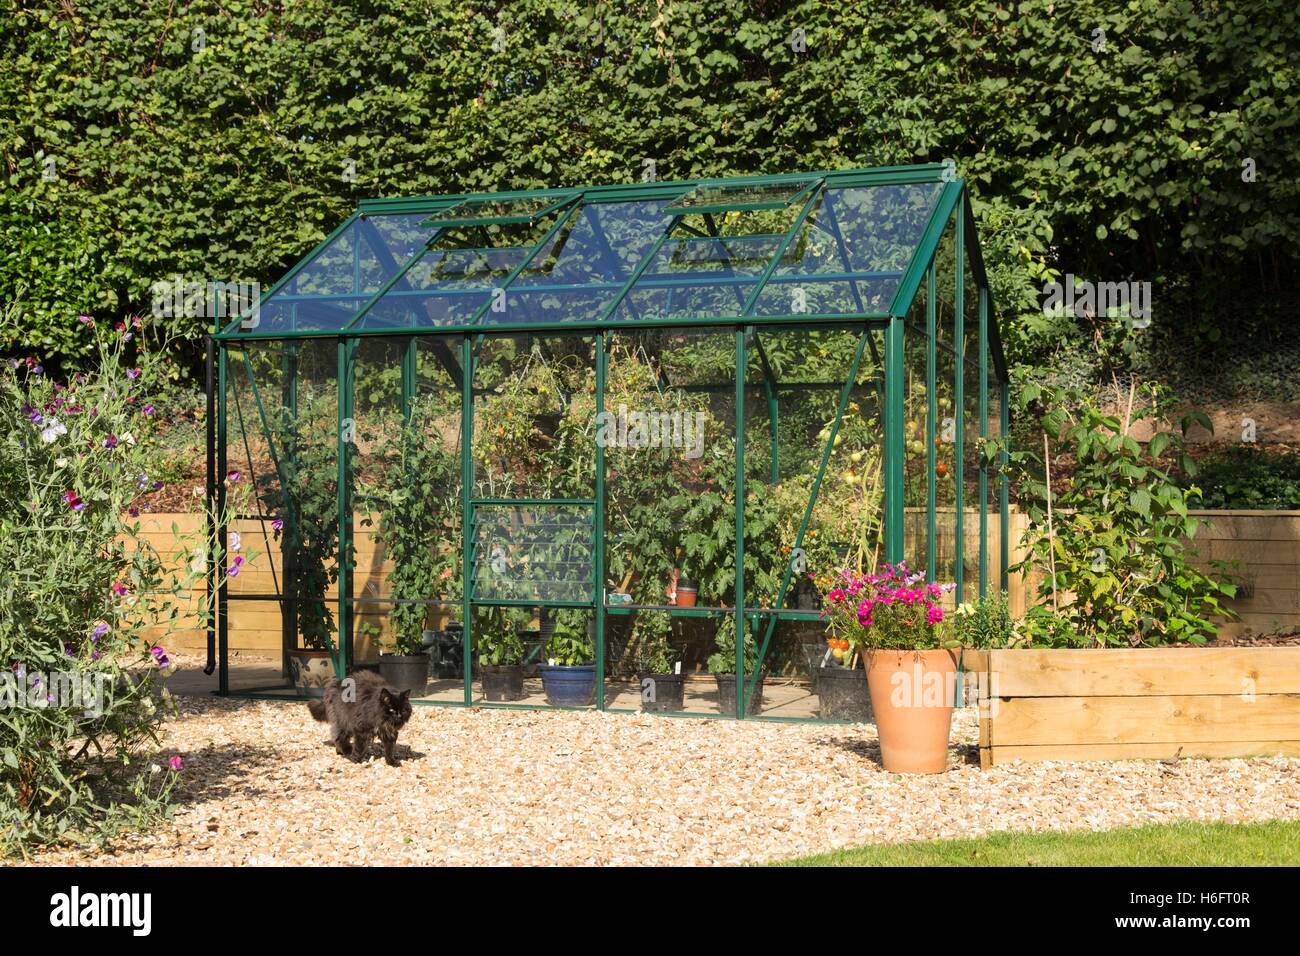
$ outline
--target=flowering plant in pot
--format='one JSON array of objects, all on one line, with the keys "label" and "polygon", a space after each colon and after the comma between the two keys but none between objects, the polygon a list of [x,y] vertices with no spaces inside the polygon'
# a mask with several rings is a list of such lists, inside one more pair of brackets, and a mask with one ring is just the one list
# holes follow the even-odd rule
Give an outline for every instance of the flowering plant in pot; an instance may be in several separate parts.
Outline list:
[{"label": "flowering plant in pot", "polygon": [[555,706],[583,707],[593,705],[595,696],[594,642],[588,631],[588,613],[568,608],[556,612],[554,628],[546,646],[548,663],[539,667],[548,704]]},{"label": "flowering plant in pot", "polygon": [[684,676],[680,673],[681,655],[669,642],[671,631],[671,616],[666,611],[640,611],[637,617],[632,636],[635,649],[633,660],[641,693],[641,710],[646,711],[682,711],[684,706]]},{"label": "flowering plant in pot", "polygon": [[942,772],[946,766],[957,673],[956,642],[947,635],[943,610],[937,602],[952,585],[923,584],[924,574],[910,572],[904,564],[884,565],[878,573],[865,575],[846,569],[833,578],[825,596],[823,613],[833,634],[861,652],[865,662],[871,704],[877,724],[884,768],[893,772]]},{"label": "flowering plant in pot", "polygon": [[[725,715],[735,715],[737,706],[736,691],[736,647],[734,613],[727,613],[720,617],[715,635],[715,652],[706,661],[708,669],[714,676],[717,687],[719,712]],[[758,668],[758,656],[753,637],[746,622],[744,642],[744,670],[747,680]],[[746,713],[750,715],[758,714],[762,706],[764,675],[759,673],[753,685],[753,691],[746,704]]]}]

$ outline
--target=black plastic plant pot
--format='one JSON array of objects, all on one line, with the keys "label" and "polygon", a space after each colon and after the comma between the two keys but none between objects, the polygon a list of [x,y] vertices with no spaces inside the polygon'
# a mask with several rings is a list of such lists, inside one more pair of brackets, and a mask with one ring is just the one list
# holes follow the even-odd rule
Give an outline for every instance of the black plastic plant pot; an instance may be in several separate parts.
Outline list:
[{"label": "black plastic plant pot", "polygon": [[[717,684],[719,712],[723,715],[736,715],[736,678],[734,674],[715,673],[714,677]],[[746,714],[750,716],[758,715],[761,711],[763,702],[763,696],[764,676],[760,675],[754,686],[753,691],[746,705]]]},{"label": "black plastic plant pot", "polygon": [[641,698],[641,710],[648,712],[679,712],[684,710],[684,676],[677,674],[665,674],[639,673],[638,682]]},{"label": "black plastic plant pot", "polygon": [[524,698],[524,667],[517,665],[484,665],[479,668],[485,701],[493,702],[517,701]]},{"label": "black plastic plant pot", "polygon": [[539,668],[548,704],[552,706],[575,707],[584,707],[594,705],[595,695],[595,665],[541,665]]},{"label": "black plastic plant pot", "polygon": [[379,673],[386,683],[399,691],[410,691],[413,696],[421,696],[425,691],[429,676],[430,666],[430,659],[427,654],[405,655],[381,654],[379,658]]},{"label": "black plastic plant pot", "polygon": [[820,716],[825,719],[844,720],[858,722],[870,722],[873,717],[866,675],[866,671],[860,667],[853,668],[822,666],[817,669],[816,692],[820,701]]}]

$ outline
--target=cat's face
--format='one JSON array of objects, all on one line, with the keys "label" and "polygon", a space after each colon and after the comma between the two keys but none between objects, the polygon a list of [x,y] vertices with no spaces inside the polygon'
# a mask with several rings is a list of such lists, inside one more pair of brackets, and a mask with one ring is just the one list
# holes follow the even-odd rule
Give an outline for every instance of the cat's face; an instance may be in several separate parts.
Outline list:
[{"label": "cat's face", "polygon": [[395,694],[385,688],[380,691],[379,699],[383,710],[384,722],[396,728],[402,727],[409,719],[412,712],[409,699],[410,691],[406,690],[399,694]]}]

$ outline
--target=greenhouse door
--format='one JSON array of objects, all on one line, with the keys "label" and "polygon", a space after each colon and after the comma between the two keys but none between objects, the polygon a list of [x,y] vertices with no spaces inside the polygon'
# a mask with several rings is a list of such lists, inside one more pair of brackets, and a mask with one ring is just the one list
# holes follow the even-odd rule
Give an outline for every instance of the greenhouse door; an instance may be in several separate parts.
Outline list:
[{"label": "greenhouse door", "polygon": [[472,416],[465,425],[470,452],[464,501],[466,586],[464,600],[472,665],[466,690],[468,702],[582,707],[601,706],[602,627],[598,616],[601,540],[599,458],[593,425],[599,395],[597,342],[604,336],[506,334],[482,338],[472,359]]}]

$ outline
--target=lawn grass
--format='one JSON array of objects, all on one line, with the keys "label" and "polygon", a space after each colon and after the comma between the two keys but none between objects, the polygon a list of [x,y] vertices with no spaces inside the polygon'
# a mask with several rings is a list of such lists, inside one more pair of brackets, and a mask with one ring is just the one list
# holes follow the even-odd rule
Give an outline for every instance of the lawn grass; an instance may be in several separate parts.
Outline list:
[{"label": "lawn grass", "polygon": [[779,862],[779,866],[1271,866],[1300,864],[1300,821],[1272,821],[1257,824],[1183,823],[1137,827],[1098,832],[996,833],[980,838],[869,846]]}]

